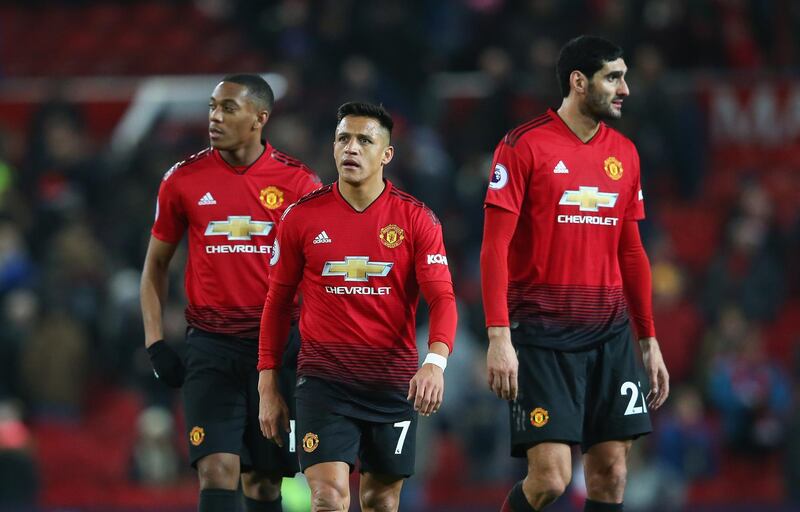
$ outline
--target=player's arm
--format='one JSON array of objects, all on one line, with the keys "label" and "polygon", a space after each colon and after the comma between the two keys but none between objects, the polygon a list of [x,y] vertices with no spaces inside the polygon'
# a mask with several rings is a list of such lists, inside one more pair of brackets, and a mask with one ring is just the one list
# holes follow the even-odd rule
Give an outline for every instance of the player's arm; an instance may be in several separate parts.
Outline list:
[{"label": "player's arm", "polygon": [[143,268],[140,286],[140,298],[145,334],[145,345],[156,375],[160,380],[173,387],[180,387],[183,382],[184,374],[183,364],[177,353],[164,341],[163,326],[163,312],[167,297],[168,289],[168,267],[178,245],[168,243],[151,236]]},{"label": "player's arm", "polygon": [[267,438],[276,442],[279,446],[284,446],[280,429],[289,431],[289,411],[279,387],[278,374],[282,357],[289,334],[294,297],[297,289],[296,285],[286,285],[271,281],[262,316],[259,340],[259,358],[258,365],[259,375],[258,388],[260,399],[259,417],[262,434]]},{"label": "player's arm", "polygon": [[283,438],[280,430],[289,432],[289,412],[278,385],[278,373],[290,330],[293,301],[303,273],[304,259],[300,242],[295,244],[294,225],[285,219],[291,209],[287,209],[278,228],[271,261],[270,284],[262,315],[259,338],[258,368],[259,372],[258,390],[259,394],[259,422],[262,434],[283,447]]},{"label": "player's arm", "polygon": [[429,335],[428,344],[429,350],[421,366],[409,383],[408,400],[413,400],[414,409],[426,416],[436,412],[442,403],[444,390],[444,378],[443,374],[447,364],[447,359],[453,348],[457,322],[457,312],[454,292],[444,244],[441,223],[431,209],[423,208],[414,219],[413,233],[414,267],[417,282],[429,309]]},{"label": "player's arm", "polygon": [[443,400],[444,386],[443,374],[447,364],[447,359],[452,350],[457,324],[457,308],[452,283],[448,281],[427,281],[420,284],[420,289],[429,309],[429,331],[428,352],[420,368],[409,383],[409,391],[407,399],[414,401],[414,409],[418,411],[425,416],[437,412]]},{"label": "player's arm", "polygon": [[179,171],[177,163],[165,176],[160,185],[157,201],[156,215],[142,273],[140,295],[145,334],[145,345],[157,378],[172,387],[179,387],[183,384],[184,368],[181,359],[164,340],[162,317],[168,289],[168,268],[177,246],[187,227],[187,220],[174,174]]},{"label": "player's arm", "polygon": [[514,400],[517,395],[517,384],[518,362],[514,348],[511,341],[507,301],[508,281],[508,251],[519,217],[513,212],[494,206],[487,206],[485,210],[484,229],[480,258],[482,298],[489,342],[487,354],[488,383],[491,390],[501,398],[507,400]]},{"label": "player's arm", "polygon": [[620,269],[625,293],[634,325],[642,351],[644,364],[650,383],[650,391],[647,398],[651,408],[658,409],[669,396],[669,377],[656,336],[653,319],[652,306],[652,280],[650,264],[641,241],[637,220],[626,220],[623,224],[618,253]]},{"label": "player's arm", "polygon": [[491,390],[503,399],[512,400],[516,398],[518,361],[511,341],[507,303],[508,273],[508,250],[516,228],[520,211],[526,195],[534,162],[533,149],[523,142],[509,143],[507,135],[496,147],[492,165],[492,172],[485,202],[484,233],[480,258],[482,293],[489,345],[487,352],[488,383]]}]

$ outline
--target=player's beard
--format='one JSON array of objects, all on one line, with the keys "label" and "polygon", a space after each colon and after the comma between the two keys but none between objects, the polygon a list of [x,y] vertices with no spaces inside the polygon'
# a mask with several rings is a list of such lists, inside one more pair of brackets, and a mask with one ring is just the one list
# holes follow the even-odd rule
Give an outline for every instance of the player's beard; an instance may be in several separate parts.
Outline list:
[{"label": "player's beard", "polygon": [[596,87],[590,82],[588,86],[586,99],[584,104],[585,110],[583,113],[596,121],[615,120],[621,118],[621,111],[614,109],[612,103],[613,100],[617,99],[616,96],[606,96],[600,89]]}]

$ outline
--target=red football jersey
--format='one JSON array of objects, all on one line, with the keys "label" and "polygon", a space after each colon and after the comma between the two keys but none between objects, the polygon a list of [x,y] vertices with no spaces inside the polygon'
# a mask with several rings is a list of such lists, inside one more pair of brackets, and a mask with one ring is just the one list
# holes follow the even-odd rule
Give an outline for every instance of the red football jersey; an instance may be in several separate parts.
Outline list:
[{"label": "red football jersey", "polygon": [[340,194],[336,182],[303,198],[286,212],[280,226],[271,281],[293,287],[299,283],[302,302],[300,321],[301,347],[298,362],[298,376],[315,377],[360,389],[395,393],[404,402],[410,380],[418,369],[415,317],[419,298],[419,284],[431,281],[451,282],[440,223],[432,211],[419,201],[386,182],[385,190],[364,212],[355,211]]},{"label": "red football jersey", "polygon": [[627,305],[624,297],[618,259],[618,248],[623,221],[645,218],[638,155],[632,141],[602,123],[594,137],[584,144],[554,111],[550,111],[510,131],[495,149],[492,174],[484,205],[502,208],[520,216],[509,250],[508,265],[509,274],[508,295],[509,321],[530,330],[531,343],[565,349],[576,349],[600,342],[628,326]]},{"label": "red football jersey", "polygon": [[152,235],[163,242],[177,244],[188,229],[189,256],[185,271],[185,286],[188,303],[186,317],[188,324],[207,331],[252,339],[257,338],[263,304],[268,289],[269,261],[276,232],[276,224],[287,207],[307,193],[319,188],[319,178],[303,164],[266,144],[263,154],[251,165],[243,169],[234,168],[224,161],[217,150],[207,149],[173,166],[165,175],[160,187]]}]

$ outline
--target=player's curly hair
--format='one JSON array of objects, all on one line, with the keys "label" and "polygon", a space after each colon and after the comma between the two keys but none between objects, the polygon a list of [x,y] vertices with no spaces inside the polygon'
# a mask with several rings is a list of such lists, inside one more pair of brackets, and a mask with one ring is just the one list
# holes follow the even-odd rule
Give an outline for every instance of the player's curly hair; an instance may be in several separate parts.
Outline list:
[{"label": "player's curly hair", "polygon": [[223,77],[222,82],[235,83],[244,86],[247,90],[249,95],[255,102],[259,110],[265,110],[271,113],[274,103],[274,95],[273,91],[267,82],[261,76],[254,74],[234,74]]},{"label": "player's curly hair", "polygon": [[562,97],[566,98],[570,91],[570,74],[577,70],[584,74],[590,80],[594,74],[603,67],[604,63],[623,57],[623,50],[615,44],[605,39],[596,36],[582,35],[571,40],[564,45],[560,52],[556,67],[557,76],[561,90]]},{"label": "player's curly hair", "polygon": [[345,117],[349,115],[368,117],[376,119],[382,127],[388,131],[390,139],[394,123],[391,116],[382,104],[374,104],[363,102],[348,102],[341,105],[337,111],[337,125]]}]

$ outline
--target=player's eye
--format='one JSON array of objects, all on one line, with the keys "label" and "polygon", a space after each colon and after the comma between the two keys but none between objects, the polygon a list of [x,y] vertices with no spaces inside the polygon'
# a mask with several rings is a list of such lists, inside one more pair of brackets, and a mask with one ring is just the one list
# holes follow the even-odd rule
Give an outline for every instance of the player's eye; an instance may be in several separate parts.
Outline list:
[{"label": "player's eye", "polygon": [[359,142],[363,144],[367,144],[371,142],[370,140],[364,137],[360,137],[362,138],[359,138]]}]

